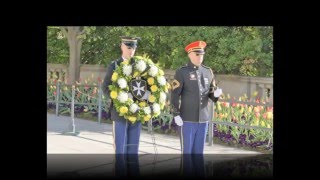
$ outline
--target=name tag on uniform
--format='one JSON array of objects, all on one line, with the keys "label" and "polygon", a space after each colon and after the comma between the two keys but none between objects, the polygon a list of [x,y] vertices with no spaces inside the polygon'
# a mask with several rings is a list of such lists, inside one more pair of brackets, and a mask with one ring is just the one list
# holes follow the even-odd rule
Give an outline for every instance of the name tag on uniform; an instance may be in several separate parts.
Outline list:
[{"label": "name tag on uniform", "polygon": [[196,75],[196,73],[195,72],[191,72],[190,74],[189,72],[189,79],[192,80],[197,80]]},{"label": "name tag on uniform", "polygon": [[209,84],[209,82],[208,78],[204,78],[204,80],[205,84]]}]

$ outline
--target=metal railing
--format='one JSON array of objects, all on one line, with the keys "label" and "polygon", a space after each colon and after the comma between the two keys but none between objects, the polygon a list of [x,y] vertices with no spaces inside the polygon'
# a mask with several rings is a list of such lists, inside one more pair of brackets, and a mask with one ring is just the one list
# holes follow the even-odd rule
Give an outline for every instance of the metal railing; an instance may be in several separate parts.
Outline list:
[{"label": "metal railing", "polygon": [[[102,103],[108,101],[102,99],[102,84],[100,83],[97,84],[99,85],[61,85],[58,80],[56,86],[55,84],[57,90],[56,91],[55,100],[53,101],[48,100],[50,98],[54,96],[47,97],[47,102],[48,103],[55,103],[56,109],[55,107],[55,112],[56,116],[59,116],[59,104],[71,104],[71,116],[74,117],[74,109],[76,104],[79,105],[97,105],[98,107],[98,122],[101,123],[102,107],[103,106]],[[60,96],[60,92],[61,86],[71,86],[72,92],[71,91],[72,96],[71,98],[71,102],[67,101],[61,101],[59,100]],[[76,91],[93,99],[97,99],[98,101],[98,103],[87,103],[75,102],[75,93]],[[80,91],[76,86],[79,87],[85,86],[88,87],[98,87],[98,96],[97,98],[85,93]],[[49,86],[53,86],[51,85],[46,85]]]},{"label": "metal railing", "polygon": [[[55,113],[58,117],[59,113],[59,104],[69,104],[71,103],[71,110],[70,115],[71,113],[73,132],[75,132],[74,115],[74,109],[76,104],[81,105],[97,105],[98,107],[98,121],[101,125],[102,105],[102,103],[108,101],[102,99],[102,84],[100,83],[97,85],[61,85],[64,86],[71,86],[72,92],[71,102],[66,101],[59,101],[60,92],[61,86],[59,82],[59,80],[56,85],[53,85],[57,88],[55,97],[55,101],[49,101],[47,100],[47,103],[55,103],[56,109],[55,108]],[[251,126],[228,122],[219,121],[215,120],[214,113],[214,104],[211,100],[209,106],[209,114],[213,117],[209,118],[213,120],[209,122],[208,134],[208,138],[209,146],[213,146],[213,128],[214,124],[221,124],[236,127],[242,127],[246,129],[260,129],[266,131],[273,131],[273,129],[272,128],[268,128],[256,126]],[[75,102],[75,93],[76,91],[89,97],[98,99],[98,103],[85,103]],[[94,87],[98,87],[98,98],[91,96],[88,94],[82,92],[75,86],[79,87],[81,86]],[[238,101],[232,100],[219,100],[220,102],[239,103],[250,105],[251,105],[273,106],[272,105],[271,103],[265,103],[265,104],[253,102]],[[147,126],[149,134],[151,131],[152,133],[152,121],[149,121]],[[172,116],[169,114],[163,114],[163,116],[169,115]],[[48,99],[54,96],[49,96],[51,97],[47,97],[47,99]]]}]

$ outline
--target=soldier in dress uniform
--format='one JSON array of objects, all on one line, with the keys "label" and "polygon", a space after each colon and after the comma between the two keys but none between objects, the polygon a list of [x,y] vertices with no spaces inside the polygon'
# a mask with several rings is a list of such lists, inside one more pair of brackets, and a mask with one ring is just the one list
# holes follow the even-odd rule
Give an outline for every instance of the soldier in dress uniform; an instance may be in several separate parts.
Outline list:
[{"label": "soldier in dress uniform", "polygon": [[172,83],[172,88],[171,103],[173,107],[174,118],[177,125],[181,126],[180,130],[181,130],[180,136],[181,140],[181,149],[183,154],[203,154],[204,147],[209,118],[210,118],[208,104],[210,98],[214,102],[218,101],[219,97],[222,93],[221,89],[216,87],[214,76],[212,69],[202,64],[205,52],[206,42],[202,41],[195,41],[186,46],[185,50],[188,54],[190,61],[184,66],[183,66],[176,71],[174,79]]},{"label": "soldier in dress uniform", "polygon": [[219,97],[222,93],[221,89],[216,87],[212,69],[206,66],[202,65],[203,59],[205,53],[204,49],[207,44],[203,41],[195,41],[186,46],[185,50],[188,54],[190,61],[184,66],[183,66],[176,71],[172,85],[171,103],[173,106],[173,111],[175,123],[180,127],[180,137],[182,156],[181,161],[181,174],[184,176],[189,176],[205,178],[205,169],[203,153],[209,118],[210,118],[208,104],[210,99],[214,102],[218,101]]},{"label": "soldier in dress uniform", "polygon": [[[138,121],[133,124],[127,120],[117,112],[115,107],[111,100],[109,113],[111,114],[111,119],[113,122],[113,130],[114,146],[116,157],[115,171],[116,175],[120,175],[124,176],[138,174],[139,172],[138,154],[140,135],[141,127],[141,123],[142,122]],[[137,37],[121,36],[120,49],[121,47],[122,54],[120,58],[114,61],[107,67],[107,72],[103,84],[103,91],[106,97],[110,97],[110,91],[108,86],[112,84],[111,78],[114,71],[121,62],[125,61],[129,61],[134,55],[137,47],[138,41],[141,38]],[[127,83],[130,84],[130,82]]]}]

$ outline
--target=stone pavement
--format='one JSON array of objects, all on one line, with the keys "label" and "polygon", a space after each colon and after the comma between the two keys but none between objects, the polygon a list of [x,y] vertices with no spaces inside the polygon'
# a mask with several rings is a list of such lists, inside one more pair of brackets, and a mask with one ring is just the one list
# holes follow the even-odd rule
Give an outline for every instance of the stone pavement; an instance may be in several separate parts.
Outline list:
[{"label": "stone pavement", "polygon": [[[141,130],[139,156],[137,161],[132,162],[128,160],[129,169],[133,168],[132,172],[139,172],[139,177],[149,177],[149,178],[170,176],[170,178],[184,176],[190,171],[183,171],[182,167],[188,167],[192,171],[199,169],[206,174],[205,177],[243,177],[249,178],[258,176],[272,178],[273,169],[272,155],[266,155],[259,152],[244,150],[216,144],[212,146],[205,145],[204,155],[203,160],[195,161],[193,167],[187,161],[191,156],[186,157],[181,155],[180,146],[180,141],[178,136],[154,133],[155,145],[152,140],[152,135],[145,130]],[[75,130],[80,133],[74,136],[64,132],[72,132],[72,121],[71,117],[61,116],[57,116],[47,113],[47,178],[86,178],[84,177],[118,178],[116,171],[116,161],[113,147],[112,128],[111,124],[97,122],[75,118]],[[131,177],[130,172],[129,174],[121,173],[123,177]]]}]

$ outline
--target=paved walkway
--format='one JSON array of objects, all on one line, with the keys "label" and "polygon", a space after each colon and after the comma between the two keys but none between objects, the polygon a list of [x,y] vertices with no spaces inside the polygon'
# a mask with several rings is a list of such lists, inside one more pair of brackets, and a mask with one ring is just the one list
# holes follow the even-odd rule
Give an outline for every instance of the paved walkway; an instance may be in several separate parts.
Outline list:
[{"label": "paved walkway", "polygon": [[[77,136],[64,133],[72,131],[71,117],[61,116],[56,116],[53,114],[47,114],[47,176],[52,178],[59,177],[67,178],[88,177],[114,178],[116,170],[112,133],[112,125],[105,123],[100,124],[97,122],[75,118],[76,131],[80,133]],[[203,161],[196,162],[196,166],[191,169],[200,169],[206,173],[205,177],[211,177],[215,178],[220,177],[256,177],[257,172],[263,177],[272,177],[272,156],[263,154],[259,152],[244,150],[216,144],[209,146],[205,144],[204,157]],[[169,135],[154,133],[157,153],[156,154],[151,134],[142,129],[141,133],[139,151],[139,159],[133,167],[132,163],[128,167],[136,169],[132,172],[139,172],[139,177],[162,177],[167,176],[171,178],[180,177],[182,172],[181,168],[190,165],[187,161],[181,165],[184,159],[189,157],[181,157],[180,145],[180,141],[178,136]],[[190,171],[185,171],[183,175],[187,174]],[[128,177],[130,173],[123,175]],[[241,169],[241,173],[239,174],[238,170]],[[137,166],[140,170],[136,170]]]},{"label": "paved walkway", "polygon": [[[47,113],[47,154],[114,154],[112,131],[112,124],[102,123],[100,124],[97,122],[75,118],[75,123],[76,131],[80,133],[76,136],[67,135],[63,132],[72,132],[72,118],[68,116],[58,116]],[[142,130],[140,139],[139,154],[156,154],[155,151],[159,154],[180,154],[180,141],[178,136],[169,135],[154,133],[156,148],[154,146],[151,134],[144,130]],[[209,147],[207,143],[204,150],[204,154],[250,154],[255,155],[262,154],[259,152],[251,151],[215,144]]]}]

